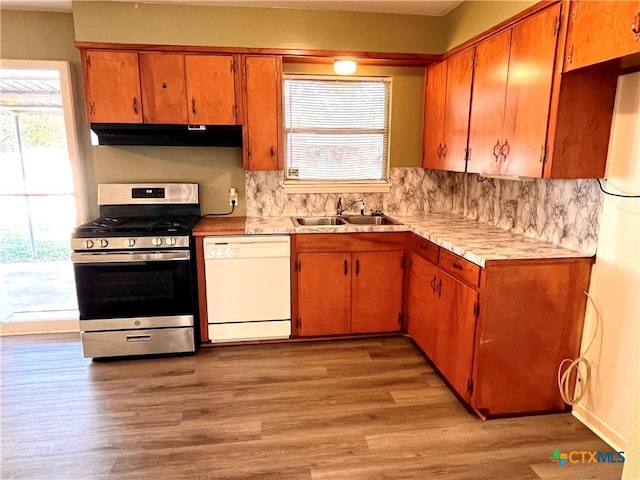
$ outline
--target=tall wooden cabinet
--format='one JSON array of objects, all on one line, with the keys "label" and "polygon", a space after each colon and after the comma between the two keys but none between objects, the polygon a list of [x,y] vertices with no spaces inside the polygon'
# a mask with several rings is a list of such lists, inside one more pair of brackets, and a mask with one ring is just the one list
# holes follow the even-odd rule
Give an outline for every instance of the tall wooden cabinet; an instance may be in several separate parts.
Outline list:
[{"label": "tall wooden cabinet", "polygon": [[426,82],[424,140],[423,168],[443,169],[453,171],[465,171],[467,152],[467,142],[473,69],[474,48],[469,48],[439,63],[435,64],[427,69]]},{"label": "tall wooden cabinet", "polygon": [[143,123],[142,112],[140,78],[138,64],[138,53],[125,51],[99,50],[84,50],[82,54],[87,118],[90,123],[114,123],[118,122],[131,123]]},{"label": "tall wooden cabinet", "polygon": [[278,56],[256,55],[243,55],[242,60],[242,70],[244,101],[244,126],[243,133],[244,155],[244,168],[250,170],[274,170],[282,168],[281,148],[282,74],[282,59]]},{"label": "tall wooden cabinet", "polygon": [[571,2],[567,48],[565,58],[565,72],[613,59],[640,53],[640,1],[614,0],[593,1],[575,0]]},{"label": "tall wooden cabinet", "polygon": [[469,140],[470,153],[468,167],[469,172],[531,177],[542,177],[546,145],[546,138],[557,40],[560,4],[550,7],[477,45]]}]

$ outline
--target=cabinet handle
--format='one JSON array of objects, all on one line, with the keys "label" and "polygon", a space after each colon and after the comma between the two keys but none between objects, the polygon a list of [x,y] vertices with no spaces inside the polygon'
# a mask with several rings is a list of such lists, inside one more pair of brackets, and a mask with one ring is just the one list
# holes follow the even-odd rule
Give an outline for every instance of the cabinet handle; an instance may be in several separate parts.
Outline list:
[{"label": "cabinet handle", "polygon": [[270,156],[273,157],[275,156],[275,147],[272,145],[270,148]]},{"label": "cabinet handle", "polygon": [[135,114],[138,114],[138,102],[136,97],[133,97],[133,110]]},{"label": "cabinet handle", "polygon": [[453,268],[458,269],[456,270],[461,270],[462,272],[463,268],[460,264],[456,263],[458,262],[453,262],[452,264]]},{"label": "cabinet handle", "polygon": [[448,149],[447,151],[447,148],[446,143],[445,143],[442,148],[441,152],[443,157],[446,157]]},{"label": "cabinet handle", "polygon": [[348,262],[345,258],[344,263],[344,275],[346,276],[348,272]]},{"label": "cabinet handle", "polygon": [[442,288],[442,279],[440,279],[437,288],[436,286],[437,293],[439,298],[441,298]]},{"label": "cabinet handle", "polygon": [[428,249],[427,245],[423,244],[420,244],[419,247],[421,249],[426,250]]},{"label": "cabinet handle", "polygon": [[436,275],[434,274],[432,281],[430,283],[432,290],[432,291],[435,295],[436,283]]},{"label": "cabinet handle", "polygon": [[640,38],[640,11],[639,11],[633,20],[631,28],[633,33],[635,34],[635,39],[637,42]]},{"label": "cabinet handle", "polygon": [[[510,151],[510,148],[507,139],[505,139],[505,143],[501,146],[500,150],[500,154],[506,159]],[[505,153],[505,149],[506,147],[506,151]]]},{"label": "cabinet handle", "polygon": [[195,115],[196,115],[196,105],[195,98],[192,98],[192,114]]},{"label": "cabinet handle", "polygon": [[359,259],[356,259],[356,271],[355,269],[356,276],[359,275],[360,267]]},{"label": "cabinet handle", "polygon": [[439,158],[441,158],[442,154],[442,146],[443,145],[439,144],[437,150],[438,159]]},{"label": "cabinet handle", "polygon": [[498,161],[500,153],[500,146],[499,139],[498,139],[495,146],[493,148],[493,153],[496,162]]}]

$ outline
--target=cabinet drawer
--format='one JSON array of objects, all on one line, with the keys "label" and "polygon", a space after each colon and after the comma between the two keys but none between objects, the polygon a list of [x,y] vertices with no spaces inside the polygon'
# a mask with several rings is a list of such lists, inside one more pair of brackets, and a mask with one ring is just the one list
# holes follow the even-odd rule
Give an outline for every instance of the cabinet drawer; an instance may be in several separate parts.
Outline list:
[{"label": "cabinet drawer", "polygon": [[480,273],[480,268],[479,266],[460,257],[444,249],[441,249],[438,264],[441,268],[460,280],[472,286],[476,287],[479,285]]},{"label": "cabinet drawer", "polygon": [[438,264],[439,250],[440,250],[439,246],[435,244],[416,235],[413,235],[412,240],[411,249],[416,253],[425,259],[435,264]]}]

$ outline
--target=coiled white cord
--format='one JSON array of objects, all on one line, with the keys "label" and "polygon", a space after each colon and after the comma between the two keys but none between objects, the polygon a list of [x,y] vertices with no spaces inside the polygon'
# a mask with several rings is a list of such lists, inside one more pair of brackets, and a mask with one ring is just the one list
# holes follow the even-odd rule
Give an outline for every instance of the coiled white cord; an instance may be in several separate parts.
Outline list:
[{"label": "coiled white cord", "polygon": [[[596,320],[596,325],[592,337],[582,355],[574,360],[570,359],[564,359],[559,366],[557,376],[558,386],[561,397],[566,404],[571,405],[575,405],[586,395],[591,379],[591,365],[585,357],[592,346],[595,340],[597,333],[600,328],[601,316],[600,306],[594,298],[585,291],[588,300],[594,308]],[[572,386],[571,379],[575,372],[576,382],[572,392]],[[580,369],[581,365],[583,365],[584,369]],[[583,375],[581,370],[585,370]]]}]

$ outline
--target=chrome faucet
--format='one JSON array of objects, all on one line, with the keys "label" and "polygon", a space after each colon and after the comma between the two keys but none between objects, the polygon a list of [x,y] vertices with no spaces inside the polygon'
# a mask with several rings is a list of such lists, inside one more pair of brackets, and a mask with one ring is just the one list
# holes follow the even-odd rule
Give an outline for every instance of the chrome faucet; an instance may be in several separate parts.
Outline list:
[{"label": "chrome faucet", "polygon": [[355,200],[350,203],[343,208],[342,203],[342,199],[339,195],[338,200],[336,206],[336,215],[340,215],[354,205],[354,204],[359,203],[360,205],[360,214],[364,216],[365,205],[364,200],[361,198]]}]

